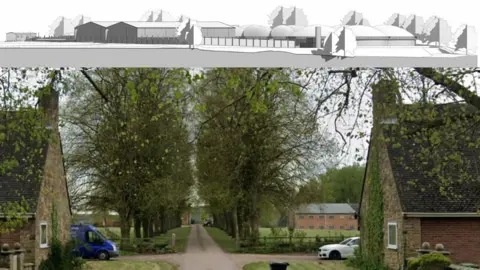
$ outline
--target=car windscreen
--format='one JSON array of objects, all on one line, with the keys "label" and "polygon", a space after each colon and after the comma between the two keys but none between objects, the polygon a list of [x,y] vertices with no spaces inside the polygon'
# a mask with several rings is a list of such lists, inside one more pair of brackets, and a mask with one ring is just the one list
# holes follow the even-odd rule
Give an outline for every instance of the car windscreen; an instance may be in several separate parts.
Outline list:
[{"label": "car windscreen", "polygon": [[349,238],[347,239],[343,240],[345,241],[340,242],[341,245],[345,245],[353,239]]},{"label": "car windscreen", "polygon": [[100,231],[96,230],[94,231],[101,239],[105,240],[108,240]]}]

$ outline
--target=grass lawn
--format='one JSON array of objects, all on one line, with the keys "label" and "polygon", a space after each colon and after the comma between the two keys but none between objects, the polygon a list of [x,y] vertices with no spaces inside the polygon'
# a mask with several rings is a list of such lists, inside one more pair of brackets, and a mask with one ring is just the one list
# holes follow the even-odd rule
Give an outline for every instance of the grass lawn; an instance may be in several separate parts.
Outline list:
[{"label": "grass lawn", "polygon": [[111,260],[113,261],[88,261],[86,265],[85,269],[94,270],[178,270],[179,268],[178,266],[174,265],[164,262],[157,262],[135,261],[117,261]]},{"label": "grass lawn", "polygon": [[229,252],[234,252],[236,251],[235,246],[235,240],[229,236],[226,232],[217,228],[211,227],[205,227],[208,233],[213,239],[224,251]]},{"label": "grass lawn", "polygon": [[[306,233],[306,237],[314,237],[318,235],[318,236],[323,237],[337,237],[341,235],[348,237],[359,236],[360,232],[355,230],[331,230],[311,229],[296,229],[296,231],[303,231]],[[260,233],[261,237],[270,237],[271,235],[271,229],[269,228],[260,228]],[[288,234],[288,229],[284,227],[283,231],[287,232],[287,236]]]},{"label": "grass lawn", "polygon": [[[289,262],[288,270],[354,270],[348,267],[342,262],[321,262],[323,261],[315,262],[310,262],[293,261]],[[243,267],[243,270],[270,270],[269,262],[256,262],[254,263],[248,264]]]},{"label": "grass lawn", "polygon": [[[154,242],[159,243],[167,243],[170,239],[171,241],[172,234],[175,233],[176,237],[176,248],[175,248],[177,252],[185,252],[186,247],[188,238],[189,233],[190,235],[191,228],[189,227],[181,227],[179,228],[175,228],[171,230],[170,230],[165,234],[158,236],[154,237]],[[120,235],[120,228],[114,227],[112,227],[107,229],[111,230],[110,231],[118,235]],[[98,228],[98,230],[104,234],[105,234],[105,229],[103,228]],[[135,239],[133,229],[132,228],[131,235],[131,239]],[[122,253],[122,255],[132,255],[135,253]]]}]

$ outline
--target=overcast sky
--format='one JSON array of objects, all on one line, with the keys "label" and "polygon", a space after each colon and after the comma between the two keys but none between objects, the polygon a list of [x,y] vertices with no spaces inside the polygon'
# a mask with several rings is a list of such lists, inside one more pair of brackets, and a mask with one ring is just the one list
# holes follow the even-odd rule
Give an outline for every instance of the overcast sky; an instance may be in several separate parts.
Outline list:
[{"label": "overcast sky", "polygon": [[230,1],[218,0],[189,1],[185,0],[168,1],[148,0],[74,0],[17,0],[15,1],[3,1],[0,10],[0,41],[5,40],[5,33],[11,31],[30,31],[42,34],[48,33],[50,25],[61,15],[72,19],[81,14],[89,17],[93,20],[108,21],[132,21],[139,20],[147,10],[163,9],[175,16],[183,14],[198,20],[221,21],[230,24],[267,24],[269,15],[274,8],[281,5],[288,7],[295,5],[299,8],[304,9],[310,24],[338,25],[343,17],[352,9],[362,13],[369,20],[372,25],[383,24],[394,12],[406,15],[413,14],[424,17],[425,21],[434,14],[447,20],[455,32],[460,25],[465,24],[473,25],[480,29],[480,21],[476,1],[468,0],[445,1],[431,0],[404,0],[400,1],[356,0],[328,1],[296,0],[278,0],[274,1],[266,0],[261,1],[255,0]]}]

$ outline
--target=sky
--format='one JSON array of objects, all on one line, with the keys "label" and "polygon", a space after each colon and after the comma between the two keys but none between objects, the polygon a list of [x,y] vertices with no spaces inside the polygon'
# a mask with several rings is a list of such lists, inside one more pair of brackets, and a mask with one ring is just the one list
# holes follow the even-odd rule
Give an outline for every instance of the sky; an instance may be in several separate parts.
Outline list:
[{"label": "sky", "polygon": [[415,14],[423,17],[425,22],[432,16],[438,16],[448,21],[454,33],[461,24],[473,25],[480,29],[480,17],[476,8],[475,1],[469,0],[446,1],[430,0],[404,0],[400,1],[356,0],[328,1],[296,0],[266,1],[251,0],[233,1],[210,0],[194,1],[181,0],[171,1],[138,0],[134,1],[104,0],[73,0],[18,0],[16,1],[4,1],[0,10],[0,41],[5,41],[5,32],[35,32],[43,35],[49,33],[49,26],[60,16],[73,19],[81,14],[94,20],[107,21],[137,21],[149,10],[164,9],[176,17],[183,14],[196,20],[221,21],[229,24],[240,25],[257,24],[266,25],[269,19],[268,17],[275,8],[279,6],[302,8],[307,16],[309,24],[338,25],[345,15],[350,11],[355,10],[361,13],[372,25],[383,24],[394,13],[399,13],[403,15]]}]

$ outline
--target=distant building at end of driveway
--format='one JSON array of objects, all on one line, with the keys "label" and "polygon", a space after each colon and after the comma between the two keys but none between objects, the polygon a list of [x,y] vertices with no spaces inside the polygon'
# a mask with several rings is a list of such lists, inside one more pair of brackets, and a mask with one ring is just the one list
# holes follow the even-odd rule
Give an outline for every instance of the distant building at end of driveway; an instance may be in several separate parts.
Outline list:
[{"label": "distant building at end of driveway", "polygon": [[356,211],[349,203],[323,203],[321,204],[309,204],[300,206],[295,212],[295,219],[294,217],[295,228],[300,229],[314,229],[337,230],[358,230],[358,223],[355,217]]}]

